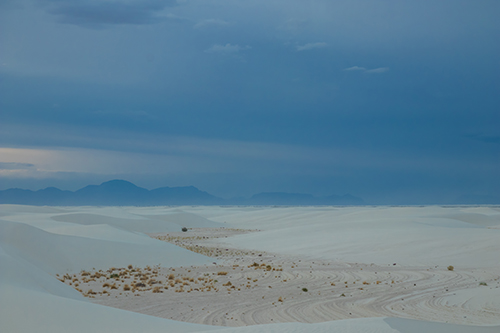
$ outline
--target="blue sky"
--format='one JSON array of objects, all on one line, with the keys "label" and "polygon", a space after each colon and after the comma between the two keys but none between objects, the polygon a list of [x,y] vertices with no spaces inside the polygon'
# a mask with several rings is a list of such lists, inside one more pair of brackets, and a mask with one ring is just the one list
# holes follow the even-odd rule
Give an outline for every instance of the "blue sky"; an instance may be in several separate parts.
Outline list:
[{"label": "blue sky", "polygon": [[90,0],[72,1],[50,0],[4,0],[0,4],[0,189],[15,187],[37,189],[52,185],[71,190],[119,177],[147,188],[192,185],[221,197],[244,196],[266,191],[300,192],[321,195],[352,193],[373,204],[447,203],[464,194],[500,196],[500,1],[380,1],[174,0]]}]

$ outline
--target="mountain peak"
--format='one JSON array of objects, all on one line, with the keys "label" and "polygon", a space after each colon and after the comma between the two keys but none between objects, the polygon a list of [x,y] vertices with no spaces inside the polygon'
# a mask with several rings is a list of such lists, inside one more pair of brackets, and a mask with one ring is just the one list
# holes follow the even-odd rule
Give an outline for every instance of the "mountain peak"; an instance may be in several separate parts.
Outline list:
[{"label": "mountain peak", "polygon": [[115,188],[139,188],[139,187],[132,183],[128,181],[119,179],[115,179],[113,180],[107,181],[102,183],[99,185],[100,187]]}]

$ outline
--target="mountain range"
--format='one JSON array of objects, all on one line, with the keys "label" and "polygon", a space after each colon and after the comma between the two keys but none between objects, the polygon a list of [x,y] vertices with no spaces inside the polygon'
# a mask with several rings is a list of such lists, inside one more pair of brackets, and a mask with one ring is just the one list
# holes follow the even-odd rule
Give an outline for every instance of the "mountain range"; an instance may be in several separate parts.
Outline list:
[{"label": "mountain range", "polygon": [[0,204],[50,205],[69,206],[95,205],[104,206],[149,206],[172,205],[361,205],[365,204],[363,200],[348,194],[341,196],[334,195],[322,197],[318,197],[308,194],[273,192],[260,193],[248,198],[241,198],[225,199],[214,196],[193,186],[179,187],[163,187],[150,190],[139,187],[132,183],[124,180],[111,180],[98,185],[90,185],[75,191],[68,191],[50,187],[36,191],[14,188],[0,191]]}]

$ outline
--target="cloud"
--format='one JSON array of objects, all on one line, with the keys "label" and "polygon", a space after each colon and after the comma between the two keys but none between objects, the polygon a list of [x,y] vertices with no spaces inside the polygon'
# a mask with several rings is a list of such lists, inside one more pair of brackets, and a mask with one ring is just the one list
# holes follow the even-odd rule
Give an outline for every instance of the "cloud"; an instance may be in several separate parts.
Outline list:
[{"label": "cloud", "polygon": [[229,25],[230,23],[226,21],[218,19],[208,19],[200,22],[193,26],[194,29],[201,29],[213,27],[221,27]]},{"label": "cloud", "polygon": [[383,73],[388,71],[390,69],[387,67],[380,67],[382,68],[377,68],[369,70],[366,70],[366,73]]},{"label": "cloud", "polygon": [[327,46],[327,43],[323,42],[317,42],[315,43],[308,43],[304,45],[300,46],[300,45],[296,47],[297,51],[302,51],[314,49],[323,48]]},{"label": "cloud", "polygon": [[30,169],[34,167],[34,164],[28,163],[7,162],[6,162],[0,162],[0,170],[15,170],[26,169]]},{"label": "cloud", "polygon": [[238,51],[251,49],[251,47],[247,45],[243,47],[238,45],[238,44],[233,45],[229,43],[225,45],[215,44],[209,48],[204,51],[204,52],[209,53],[230,54],[238,53]]},{"label": "cloud", "polygon": [[389,68],[387,67],[382,67],[373,69],[369,69],[369,70],[364,67],[356,66],[352,66],[354,67],[345,68],[344,71],[363,71],[361,72],[372,74],[383,73],[389,70]]},{"label": "cloud", "polygon": [[174,0],[148,0],[142,1],[134,0],[130,1],[122,0],[115,1],[109,0],[100,1],[94,0],[70,1],[47,0],[45,3],[48,5],[48,12],[57,16],[60,23],[71,24],[86,27],[101,27],[111,25],[144,25],[157,23],[168,19],[168,16],[158,15],[167,7],[175,6],[178,3]]},{"label": "cloud", "polygon": [[357,66],[352,66],[354,67],[345,68],[344,71],[366,71],[366,68]]}]

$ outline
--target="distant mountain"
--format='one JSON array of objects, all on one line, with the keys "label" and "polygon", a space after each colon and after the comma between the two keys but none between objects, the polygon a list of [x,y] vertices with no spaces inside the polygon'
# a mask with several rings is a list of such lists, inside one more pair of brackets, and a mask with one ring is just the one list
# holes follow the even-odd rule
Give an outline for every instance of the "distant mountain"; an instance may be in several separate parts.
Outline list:
[{"label": "distant mountain", "polygon": [[113,180],[97,185],[90,185],[73,192],[65,191],[52,187],[36,191],[17,189],[9,189],[0,191],[0,204],[52,205],[67,206],[97,205],[102,206],[150,206],[173,205],[301,205],[361,205],[365,203],[362,199],[350,195],[338,196],[316,197],[309,194],[273,192],[260,193],[248,198],[223,199],[200,190],[193,186],[179,187],[163,187],[151,190],[139,187],[132,183],[124,180]]},{"label": "distant mountain", "polygon": [[149,190],[139,187],[130,182],[122,180],[112,180],[98,185],[90,185],[76,191],[63,191],[52,187],[36,191],[17,189],[8,189],[0,192],[0,203],[7,204],[50,205],[89,205],[112,206],[130,205],[139,206],[166,205],[194,205],[221,204],[223,199],[215,197],[192,186],[186,187],[164,187],[149,191]]}]

